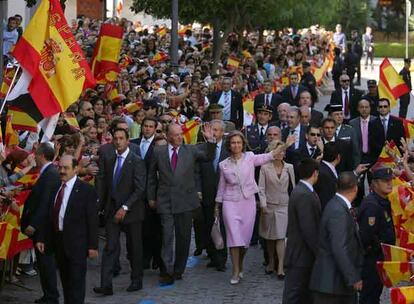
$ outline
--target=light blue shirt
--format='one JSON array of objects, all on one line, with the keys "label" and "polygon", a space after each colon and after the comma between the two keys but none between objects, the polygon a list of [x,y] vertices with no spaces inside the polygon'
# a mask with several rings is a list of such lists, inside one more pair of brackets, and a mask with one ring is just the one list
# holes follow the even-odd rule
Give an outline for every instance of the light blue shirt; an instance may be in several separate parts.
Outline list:
[{"label": "light blue shirt", "polygon": [[3,55],[4,55],[8,57],[12,57],[7,53],[9,53],[13,45],[15,45],[18,39],[18,33],[16,29],[12,30],[13,31],[8,31],[7,26],[3,31]]}]

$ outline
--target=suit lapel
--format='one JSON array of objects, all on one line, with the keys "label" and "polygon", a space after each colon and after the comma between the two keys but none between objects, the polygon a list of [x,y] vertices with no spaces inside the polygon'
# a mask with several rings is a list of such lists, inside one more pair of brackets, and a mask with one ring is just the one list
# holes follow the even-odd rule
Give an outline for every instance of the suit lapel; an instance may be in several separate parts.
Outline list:
[{"label": "suit lapel", "polygon": [[[66,219],[66,215],[71,212],[70,211],[74,203],[74,201],[76,201],[77,196],[79,192],[79,186],[80,182],[78,177],[75,182],[69,197],[67,203],[64,216],[64,223]],[[65,224],[65,222],[63,225],[64,228]]]},{"label": "suit lapel", "polygon": [[114,154],[111,156],[110,165],[110,169],[109,167],[110,171],[109,172],[111,173],[110,186],[111,186],[110,189],[114,188],[113,187],[113,181],[114,171],[116,160],[116,154]]},{"label": "suit lapel", "polygon": [[172,173],[176,174],[181,168],[183,163],[183,159],[185,155],[185,145],[181,145],[178,151],[178,156],[176,168],[174,172]]},{"label": "suit lapel", "polygon": [[132,162],[131,157],[132,159],[132,151],[130,150],[127,156],[122,165],[121,172],[118,182],[118,185],[121,182],[125,174],[126,170],[133,165]]},{"label": "suit lapel", "polygon": [[171,169],[171,164],[169,156],[169,145],[165,145],[163,148],[163,150],[162,157],[168,170],[171,174],[173,174],[172,167]]}]

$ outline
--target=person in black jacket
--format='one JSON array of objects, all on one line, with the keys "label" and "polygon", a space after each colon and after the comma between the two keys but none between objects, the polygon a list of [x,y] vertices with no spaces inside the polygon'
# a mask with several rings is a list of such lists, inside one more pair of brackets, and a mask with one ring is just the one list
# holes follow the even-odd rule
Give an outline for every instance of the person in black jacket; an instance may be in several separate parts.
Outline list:
[{"label": "person in black jacket", "polygon": [[405,94],[400,97],[400,102],[399,116],[403,118],[406,118],[407,113],[410,100],[410,93],[412,89],[411,78],[410,71],[411,63],[411,59],[405,57],[404,61],[404,65],[403,69],[399,73],[402,77],[405,83],[408,87],[410,91],[406,94]]},{"label": "person in black jacket", "polygon": [[318,95],[316,89],[316,80],[314,76],[311,71],[311,66],[309,62],[305,61],[302,64],[303,74],[301,80],[301,84],[307,88],[307,89],[310,93],[312,97],[312,101],[311,106],[313,106],[317,101],[318,103]]},{"label": "person in black jacket", "polygon": [[351,34],[352,44],[352,53],[355,54],[356,58],[356,68],[357,80],[355,84],[358,86],[361,85],[361,61],[363,54],[362,40],[361,39],[359,35],[358,30],[353,30]]},{"label": "person in black jacket", "polygon": [[[30,194],[25,203],[21,219],[21,231],[32,239],[35,244],[39,238],[39,233],[46,221],[49,206],[53,203],[55,194],[60,185],[60,180],[58,171],[52,163],[55,153],[53,147],[47,143],[41,143],[37,149],[35,155],[37,165],[41,167],[39,178],[33,187]],[[36,300],[35,303],[58,303],[58,299],[59,295],[57,287],[56,264],[50,246],[42,253],[37,249],[35,249],[37,263],[43,294],[42,298]],[[43,238],[48,245],[51,241],[51,235],[47,233]]]}]

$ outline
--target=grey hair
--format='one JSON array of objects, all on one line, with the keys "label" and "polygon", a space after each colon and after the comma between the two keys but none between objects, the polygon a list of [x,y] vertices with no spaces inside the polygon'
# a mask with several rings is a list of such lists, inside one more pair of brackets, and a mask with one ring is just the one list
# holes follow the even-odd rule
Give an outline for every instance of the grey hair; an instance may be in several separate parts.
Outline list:
[{"label": "grey hair", "polygon": [[225,130],[225,124],[223,120],[215,119],[211,121],[210,122],[211,125],[215,124],[219,124],[220,126],[223,131]]}]

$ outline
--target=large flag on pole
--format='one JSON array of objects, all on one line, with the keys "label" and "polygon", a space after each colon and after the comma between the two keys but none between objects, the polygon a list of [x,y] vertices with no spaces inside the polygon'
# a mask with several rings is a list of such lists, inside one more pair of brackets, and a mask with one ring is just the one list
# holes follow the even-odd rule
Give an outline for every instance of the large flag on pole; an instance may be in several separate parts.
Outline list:
[{"label": "large flag on pole", "polygon": [[101,27],[99,36],[92,59],[91,66],[92,72],[98,83],[103,84],[115,81],[120,70],[118,61],[119,61],[121,46],[122,44],[123,28],[119,26],[111,24],[103,24]]},{"label": "large flag on pole", "polygon": [[77,101],[83,90],[87,88],[96,85],[88,64],[84,57],[83,53],[72,33],[71,29],[68,25],[63,13],[59,0],[42,0],[37,10],[26,29],[13,50],[12,54],[18,61],[23,69],[24,73],[30,74],[31,78],[28,89],[28,91],[38,109],[43,117],[49,117],[57,113],[63,112],[73,103]]},{"label": "large flag on pole", "polygon": [[397,104],[397,99],[401,96],[410,92],[408,87],[387,58],[384,59],[380,66],[380,77],[378,86],[379,94],[379,98],[386,98],[390,100],[391,107],[395,107]]}]

